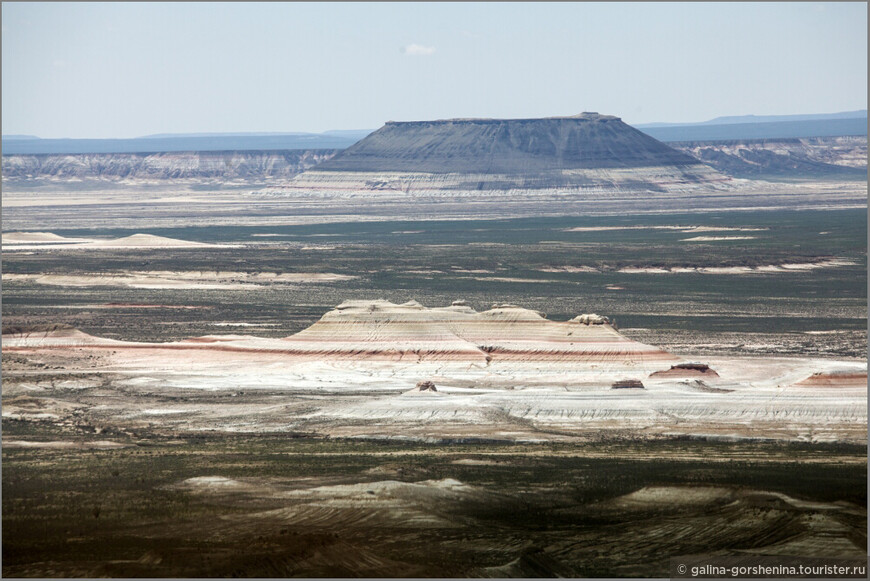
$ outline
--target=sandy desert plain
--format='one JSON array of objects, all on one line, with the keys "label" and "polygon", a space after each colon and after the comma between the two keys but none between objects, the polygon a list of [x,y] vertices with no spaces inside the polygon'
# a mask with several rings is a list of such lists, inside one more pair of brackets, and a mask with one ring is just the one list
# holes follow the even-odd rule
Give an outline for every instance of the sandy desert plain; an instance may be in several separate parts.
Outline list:
[{"label": "sandy desert plain", "polygon": [[380,192],[364,195],[188,181],[54,182],[3,185],[3,575],[14,577],[314,577],[318,576],[429,577],[667,576],[672,554],[865,557],[867,544],[867,190],[864,181],[733,181],[729,185],[646,194]]}]

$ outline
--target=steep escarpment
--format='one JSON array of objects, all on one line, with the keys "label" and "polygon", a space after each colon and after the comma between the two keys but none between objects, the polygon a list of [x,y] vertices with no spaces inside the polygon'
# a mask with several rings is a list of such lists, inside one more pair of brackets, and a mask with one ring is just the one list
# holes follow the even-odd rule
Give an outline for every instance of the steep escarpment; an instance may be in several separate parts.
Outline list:
[{"label": "steep escarpment", "polygon": [[625,124],[619,118],[595,113],[585,113],[577,116],[536,119],[457,119],[415,122],[390,122],[364,139],[296,178],[292,183],[298,187],[375,190],[492,190],[574,188],[659,189],[674,185],[707,183],[728,180],[695,158],[676,150]]},{"label": "steep escarpment", "polygon": [[832,137],[686,142],[673,142],[670,146],[707,164],[720,171],[733,177],[751,179],[765,178],[774,179],[803,178],[855,179],[867,180],[867,136]]},{"label": "steep escarpment", "polygon": [[106,180],[110,181],[133,180],[214,179],[227,180],[243,180],[255,182],[273,179],[288,179],[333,156],[337,150],[285,150],[279,151],[176,152],[162,153],[131,153],[4,155],[2,159],[3,180],[23,183],[44,179]]}]

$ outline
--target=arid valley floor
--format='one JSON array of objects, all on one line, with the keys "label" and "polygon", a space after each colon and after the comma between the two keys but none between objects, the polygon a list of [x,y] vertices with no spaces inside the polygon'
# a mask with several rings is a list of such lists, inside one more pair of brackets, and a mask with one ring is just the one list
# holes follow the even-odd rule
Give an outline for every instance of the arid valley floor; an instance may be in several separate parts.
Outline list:
[{"label": "arid valley floor", "polygon": [[[370,198],[239,185],[56,182],[3,188],[3,576],[302,577],[324,576],[425,577],[667,576],[670,555],[735,554],[866,557],[867,399],[867,195],[864,181],[733,182],[706,190],[590,196],[382,192]],[[640,382],[644,387],[613,388],[616,382]]]}]

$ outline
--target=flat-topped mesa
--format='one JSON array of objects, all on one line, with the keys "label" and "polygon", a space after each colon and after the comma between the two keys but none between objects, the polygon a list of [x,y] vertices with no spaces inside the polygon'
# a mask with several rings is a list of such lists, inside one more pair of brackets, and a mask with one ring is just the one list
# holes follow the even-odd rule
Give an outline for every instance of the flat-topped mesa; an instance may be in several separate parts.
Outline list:
[{"label": "flat-topped mesa", "polygon": [[509,119],[487,118],[452,118],[424,121],[387,121],[384,125],[413,124],[419,124],[423,123],[430,124],[446,124],[466,122],[487,124],[485,123],[499,124],[507,122],[525,122],[545,120],[561,120],[565,119],[593,121],[602,121],[611,120],[622,121],[619,117],[608,115],[603,115],[596,112],[584,112],[571,116],[555,116],[540,118],[527,118]]},{"label": "flat-topped mesa", "polygon": [[513,305],[496,305],[490,310],[478,312],[461,302],[445,307],[427,308],[415,301],[399,304],[383,301],[348,301],[327,313],[314,325],[283,340],[293,345],[293,351],[326,354],[336,356],[436,359],[490,360],[626,361],[672,359],[671,355],[658,348],[633,341],[621,335],[601,317],[595,315],[587,316],[589,323],[576,320],[561,322],[548,321],[541,313]]},{"label": "flat-topped mesa", "polygon": [[390,121],[378,130],[330,159],[294,178],[291,187],[332,187],[336,189],[393,190],[408,192],[443,189],[450,190],[525,190],[573,188],[660,189],[667,186],[724,181],[729,179],[692,157],[676,150],[630,126],[617,117],[586,112],[576,116],[533,119],[451,119],[406,122]]}]

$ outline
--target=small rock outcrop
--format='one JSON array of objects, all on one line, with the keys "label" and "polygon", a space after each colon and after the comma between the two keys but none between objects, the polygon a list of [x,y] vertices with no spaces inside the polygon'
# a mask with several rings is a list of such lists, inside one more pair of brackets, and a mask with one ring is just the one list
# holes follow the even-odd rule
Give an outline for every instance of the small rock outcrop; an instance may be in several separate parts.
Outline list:
[{"label": "small rock outcrop", "polygon": [[668,370],[655,372],[649,376],[652,377],[697,377],[714,378],[719,377],[718,373],[706,364],[694,362],[687,362],[674,365]]},{"label": "small rock outcrop", "polygon": [[416,387],[418,391],[427,391],[436,392],[438,391],[434,383],[431,381],[425,380],[427,381],[421,381],[417,383]]},{"label": "small rock outcrop", "polygon": [[640,389],[646,388],[640,380],[627,379],[625,380],[619,380],[613,383],[611,387],[613,389],[642,388]]},{"label": "small rock outcrop", "polygon": [[711,369],[708,364],[698,363],[682,363],[672,366],[672,369],[677,369],[694,370],[703,373],[711,372],[715,374],[716,372]]},{"label": "small rock outcrop", "polygon": [[607,317],[595,314],[583,314],[577,316],[570,320],[570,322],[574,322],[586,325],[601,325],[608,324],[611,322]]}]

